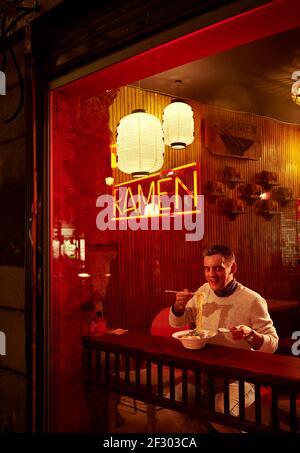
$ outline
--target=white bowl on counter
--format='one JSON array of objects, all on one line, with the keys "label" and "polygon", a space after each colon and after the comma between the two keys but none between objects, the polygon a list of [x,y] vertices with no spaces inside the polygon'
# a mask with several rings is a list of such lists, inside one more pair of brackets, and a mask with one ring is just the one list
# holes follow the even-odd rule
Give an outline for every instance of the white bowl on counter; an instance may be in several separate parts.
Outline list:
[{"label": "white bowl on counter", "polygon": [[193,332],[193,330],[185,330],[176,332],[172,334],[172,337],[180,341],[185,348],[190,349],[200,349],[204,347],[210,339],[216,335],[216,332],[209,330],[202,329],[200,333],[200,336],[191,335],[187,337],[186,335],[194,333]]}]

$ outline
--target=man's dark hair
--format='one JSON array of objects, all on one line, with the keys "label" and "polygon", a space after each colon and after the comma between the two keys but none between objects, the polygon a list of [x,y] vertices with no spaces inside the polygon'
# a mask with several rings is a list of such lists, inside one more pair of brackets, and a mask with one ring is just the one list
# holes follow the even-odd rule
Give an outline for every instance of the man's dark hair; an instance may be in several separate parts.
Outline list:
[{"label": "man's dark hair", "polygon": [[227,246],[220,244],[215,244],[204,249],[202,252],[203,257],[207,256],[211,256],[217,254],[219,254],[224,257],[226,261],[233,262],[235,261],[235,256],[232,250]]}]

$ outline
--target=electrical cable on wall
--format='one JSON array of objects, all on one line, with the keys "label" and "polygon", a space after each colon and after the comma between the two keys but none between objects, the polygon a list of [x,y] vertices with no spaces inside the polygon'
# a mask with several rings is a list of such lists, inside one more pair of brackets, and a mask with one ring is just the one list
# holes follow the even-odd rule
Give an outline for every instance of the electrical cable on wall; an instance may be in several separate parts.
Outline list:
[{"label": "electrical cable on wall", "polygon": [[[17,73],[20,90],[20,94],[18,104],[13,114],[8,118],[4,119],[0,117],[0,123],[7,124],[15,120],[22,108],[24,101],[24,83],[21,70],[14,52],[9,40],[9,34],[18,23],[29,14],[38,10],[37,2],[34,2],[35,7],[26,7],[21,5],[25,2],[16,1],[18,2],[8,2],[7,8],[0,9],[0,16],[1,22],[0,47],[2,55],[2,60],[0,70],[4,73],[7,61],[7,51],[10,55],[14,66]],[[7,16],[12,13],[19,14],[11,20],[10,24],[6,27]]]}]

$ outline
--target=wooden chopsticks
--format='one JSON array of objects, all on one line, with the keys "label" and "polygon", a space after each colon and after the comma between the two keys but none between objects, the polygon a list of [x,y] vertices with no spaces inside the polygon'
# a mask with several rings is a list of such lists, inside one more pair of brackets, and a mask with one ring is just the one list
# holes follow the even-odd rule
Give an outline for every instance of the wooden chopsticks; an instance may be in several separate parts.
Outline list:
[{"label": "wooden chopsticks", "polygon": [[[164,290],[165,293],[171,293],[175,294],[179,292],[184,292],[184,291],[168,290]],[[188,292],[185,294],[192,295],[198,295],[197,293],[193,292]]]}]

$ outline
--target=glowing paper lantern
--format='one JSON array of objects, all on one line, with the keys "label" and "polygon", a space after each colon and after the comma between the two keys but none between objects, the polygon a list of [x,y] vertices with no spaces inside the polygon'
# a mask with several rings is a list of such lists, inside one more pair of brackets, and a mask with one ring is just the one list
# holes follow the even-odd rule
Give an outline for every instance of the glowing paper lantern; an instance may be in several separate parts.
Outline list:
[{"label": "glowing paper lantern", "polygon": [[164,141],[166,145],[170,146],[175,149],[182,149],[193,142],[194,138],[194,126],[193,111],[191,107],[186,103],[182,100],[178,99],[174,99],[164,110],[163,117],[163,125]]},{"label": "glowing paper lantern", "polygon": [[119,169],[123,172],[136,177],[147,175],[158,170],[162,167],[163,163],[164,145],[161,124],[158,118],[153,115],[146,113],[145,110],[135,110],[130,114],[122,118],[117,128],[117,152],[118,160],[117,164]]}]

